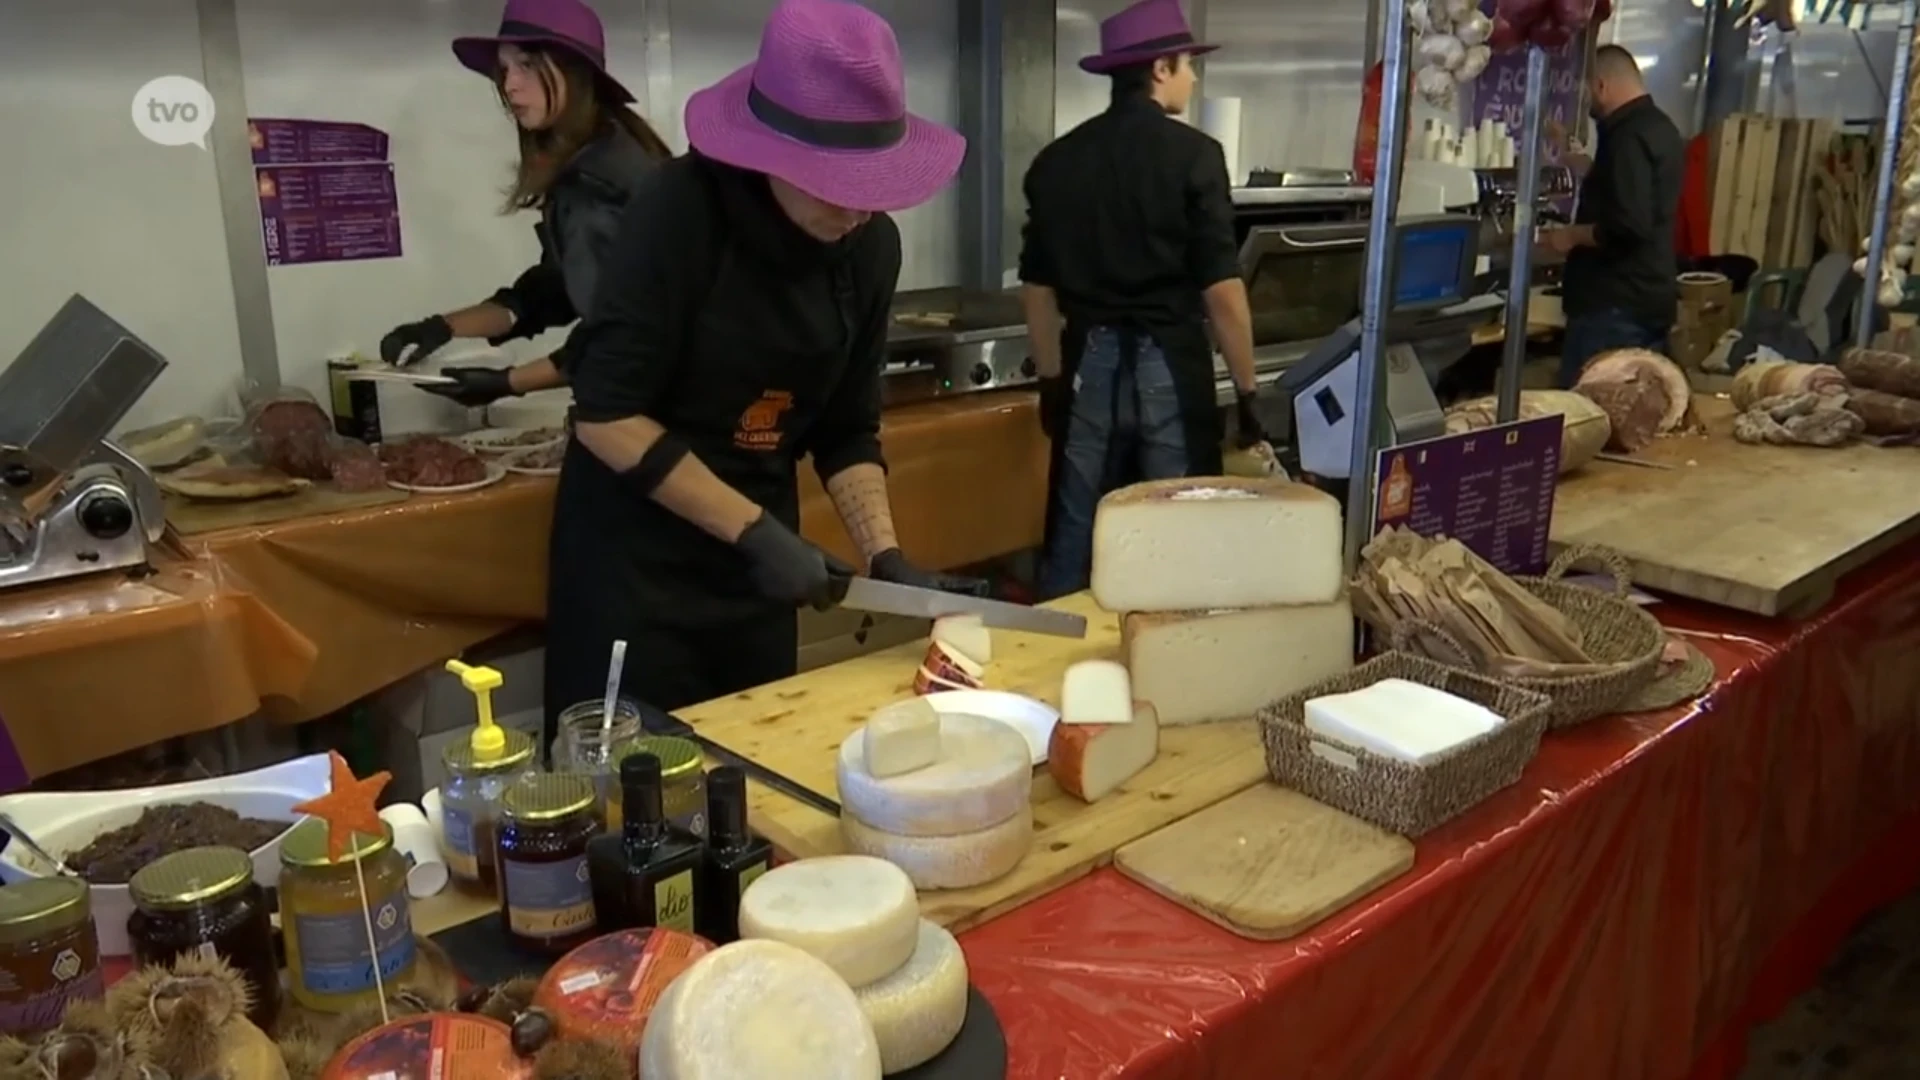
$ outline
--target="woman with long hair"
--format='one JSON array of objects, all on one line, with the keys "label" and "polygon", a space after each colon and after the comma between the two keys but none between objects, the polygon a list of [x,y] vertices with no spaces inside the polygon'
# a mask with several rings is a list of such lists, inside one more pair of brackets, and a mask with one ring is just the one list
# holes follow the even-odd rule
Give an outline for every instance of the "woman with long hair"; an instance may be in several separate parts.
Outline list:
[{"label": "woman with long hair", "polygon": [[[604,32],[598,15],[581,0],[508,0],[497,35],[459,38],[451,46],[462,65],[493,80],[500,102],[515,122],[520,153],[503,212],[538,210],[541,260],[481,303],[396,327],[381,340],[380,355],[389,364],[416,364],[455,338],[483,338],[496,345],[578,322],[585,315],[621,213],[644,176],[673,154],[651,126],[630,107],[635,97],[606,70]],[[454,366],[439,371],[455,381],[425,387],[473,408],[507,397],[567,385],[576,342],[572,338],[549,356],[512,368]]]}]

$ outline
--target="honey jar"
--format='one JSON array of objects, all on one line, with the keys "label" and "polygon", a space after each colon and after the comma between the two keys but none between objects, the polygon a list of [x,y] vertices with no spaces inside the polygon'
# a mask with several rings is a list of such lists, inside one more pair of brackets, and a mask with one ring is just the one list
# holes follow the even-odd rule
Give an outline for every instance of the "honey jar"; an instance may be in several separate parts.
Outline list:
[{"label": "honey jar", "polygon": [[264,1031],[271,1031],[279,1010],[281,995],[279,971],[274,955],[271,918],[264,892],[255,882],[253,860],[242,850],[224,847],[197,847],[165,856],[136,871],[128,885],[135,908],[127,923],[134,959],[141,965],[168,965],[181,955],[219,957],[241,974],[249,983],[251,1003],[247,1017]]},{"label": "honey jar", "polygon": [[505,930],[515,943],[528,950],[560,956],[596,936],[596,917],[587,852],[589,840],[603,830],[596,787],[591,777],[568,773],[523,776],[504,794],[498,844],[502,920]]},{"label": "honey jar", "polygon": [[89,885],[79,878],[57,877],[30,880],[0,887],[0,1032],[17,1036],[29,1036],[56,1027],[69,1002],[98,999],[105,995],[97,938],[91,915]]},{"label": "honey jar", "polygon": [[[280,853],[283,870],[278,886],[283,936],[292,995],[302,1005],[320,1012],[339,1013],[379,1002],[374,973],[377,964],[381,982],[389,987],[413,974],[418,952],[411,928],[406,859],[394,848],[391,829],[383,825],[381,836],[356,833],[337,863],[329,859],[327,823],[311,818],[300,823],[283,838]],[[365,906],[363,911],[360,883],[365,880]]]}]

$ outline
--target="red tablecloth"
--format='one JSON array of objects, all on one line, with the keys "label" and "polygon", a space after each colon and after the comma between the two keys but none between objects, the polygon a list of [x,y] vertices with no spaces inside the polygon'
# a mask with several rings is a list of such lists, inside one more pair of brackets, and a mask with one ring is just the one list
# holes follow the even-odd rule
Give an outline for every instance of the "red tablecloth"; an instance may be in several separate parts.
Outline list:
[{"label": "red tablecloth", "polygon": [[1738,1069],[1746,1030],[1807,984],[1850,923],[1920,879],[1920,544],[1910,545],[1854,576],[1822,616],[1795,626],[1668,602],[1655,611],[1714,658],[1722,678],[1707,699],[1688,709],[1605,720],[1549,737],[1519,784],[1420,841],[1414,871],[1298,939],[1269,945],[1238,939],[1105,869],[961,937],[974,977],[1009,1033],[1013,1077],[1296,1080],[1723,1080]]}]

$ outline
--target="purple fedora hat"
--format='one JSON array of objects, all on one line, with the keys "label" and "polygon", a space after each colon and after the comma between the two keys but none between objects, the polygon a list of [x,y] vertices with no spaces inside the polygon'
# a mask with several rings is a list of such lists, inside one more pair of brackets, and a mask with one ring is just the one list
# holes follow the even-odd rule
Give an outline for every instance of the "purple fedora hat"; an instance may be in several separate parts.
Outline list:
[{"label": "purple fedora hat", "polygon": [[619,104],[635,102],[635,96],[607,71],[604,30],[599,16],[582,0],[507,0],[497,35],[486,37],[460,37],[452,43],[453,52],[465,67],[493,78],[498,68],[498,49],[501,44],[550,46],[566,49],[588,62]]},{"label": "purple fedora hat", "polygon": [[1086,72],[1105,75],[1119,68],[1179,54],[1202,55],[1216,50],[1218,46],[1196,42],[1177,0],[1141,0],[1100,23],[1100,53],[1080,59],[1079,66]]},{"label": "purple fedora hat", "polygon": [[843,0],[783,0],[766,22],[756,61],[694,95],[688,100],[684,119],[689,142],[696,151],[721,162],[776,177],[815,197],[845,209],[876,212],[906,209],[924,203],[953,179],[965,155],[967,141],[958,132],[908,113],[902,62],[896,37],[887,22],[863,6]]}]

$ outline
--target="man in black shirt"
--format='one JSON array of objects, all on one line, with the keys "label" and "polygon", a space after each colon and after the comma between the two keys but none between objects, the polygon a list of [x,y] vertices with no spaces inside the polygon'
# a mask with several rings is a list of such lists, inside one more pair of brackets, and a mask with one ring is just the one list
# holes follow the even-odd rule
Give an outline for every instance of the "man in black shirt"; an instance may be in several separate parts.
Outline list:
[{"label": "man in black shirt", "polygon": [[1563,286],[1566,321],[1560,371],[1561,386],[1572,386],[1585,363],[1601,352],[1626,347],[1663,348],[1673,321],[1677,302],[1675,224],[1684,168],[1685,144],[1673,122],[1651,100],[1632,54],[1610,44],[1597,49],[1590,74],[1590,95],[1599,130],[1596,152],[1582,184],[1575,225],[1542,231],[1541,244],[1566,258]]},{"label": "man in black shirt", "polygon": [[1255,388],[1250,313],[1239,270],[1225,158],[1219,142],[1174,118],[1186,110],[1196,81],[1190,59],[1215,47],[1196,43],[1175,0],[1143,0],[1101,24],[1102,53],[1081,60],[1083,70],[1112,78],[1111,106],[1041,151],[1025,178],[1028,213],[1019,268],[1031,349],[1041,380],[1041,421],[1053,444],[1047,538],[1039,585],[1043,598],[1083,589],[1089,580],[1094,512],[1101,495],[1130,481],[1220,473],[1222,433],[1207,320],[1239,394],[1238,430],[1242,443],[1265,440],[1253,411]]}]

